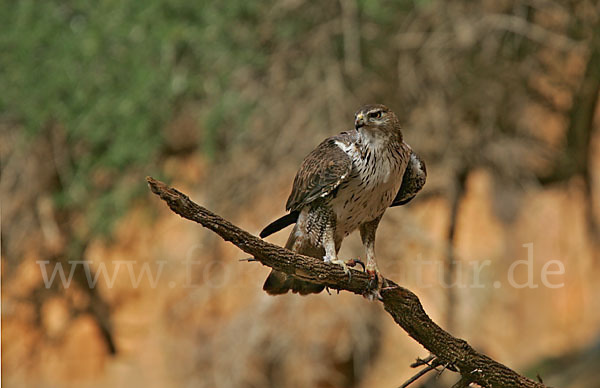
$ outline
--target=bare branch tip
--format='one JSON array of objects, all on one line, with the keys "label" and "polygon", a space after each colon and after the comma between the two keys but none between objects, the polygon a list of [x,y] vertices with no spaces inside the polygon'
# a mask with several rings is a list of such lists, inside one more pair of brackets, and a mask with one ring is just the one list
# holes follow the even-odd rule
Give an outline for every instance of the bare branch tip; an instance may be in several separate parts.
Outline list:
[{"label": "bare branch tip", "polygon": [[422,369],[400,386],[399,388],[405,388],[429,372],[433,370],[435,370],[436,366],[432,365],[427,365],[426,367]]},{"label": "bare branch tip", "polygon": [[150,188],[153,193],[158,194],[162,191],[167,188],[167,185],[162,182],[155,179],[150,176],[146,176],[146,180]]}]

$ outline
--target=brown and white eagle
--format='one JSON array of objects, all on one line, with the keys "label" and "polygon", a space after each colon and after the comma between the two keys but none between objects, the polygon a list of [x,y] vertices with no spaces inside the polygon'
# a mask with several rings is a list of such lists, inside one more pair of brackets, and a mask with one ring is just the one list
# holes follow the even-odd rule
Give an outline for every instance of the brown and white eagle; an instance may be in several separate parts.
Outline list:
[{"label": "brown and white eagle", "polygon": [[[403,140],[399,122],[395,114],[383,105],[365,105],[355,113],[355,130],[344,132],[325,140],[305,158],[295,178],[292,190],[285,207],[289,213],[268,225],[259,235],[264,238],[295,222],[285,247],[297,253],[318,258],[341,266],[348,272],[347,264],[337,256],[343,239],[358,228],[366,251],[366,270],[374,280],[381,279],[375,260],[374,246],[377,227],[387,208],[407,204],[422,189],[426,179],[426,168],[424,163]],[[297,279],[284,273],[273,270],[265,281],[263,289],[271,295],[284,294],[290,290],[303,295],[322,292],[324,286]],[[379,280],[377,288],[381,287]]]}]

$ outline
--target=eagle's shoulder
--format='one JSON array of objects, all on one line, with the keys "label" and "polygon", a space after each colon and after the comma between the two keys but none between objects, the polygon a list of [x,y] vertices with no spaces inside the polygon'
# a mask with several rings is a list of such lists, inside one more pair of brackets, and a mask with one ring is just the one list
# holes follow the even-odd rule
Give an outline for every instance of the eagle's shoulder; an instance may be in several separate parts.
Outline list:
[{"label": "eagle's shoulder", "polygon": [[353,130],[354,131],[345,131],[340,133],[325,140],[324,142],[332,142],[339,146],[342,145],[346,146],[350,146],[356,143],[359,139],[359,135],[357,131]]},{"label": "eagle's shoulder", "polygon": [[348,155],[344,150],[344,148],[352,145],[356,140],[356,136],[351,131],[347,131],[326,139],[317,146],[304,160],[299,170],[296,175],[291,193],[286,204],[286,209],[292,211],[298,210],[317,199],[326,197],[334,191],[350,174],[352,167],[352,161]]}]

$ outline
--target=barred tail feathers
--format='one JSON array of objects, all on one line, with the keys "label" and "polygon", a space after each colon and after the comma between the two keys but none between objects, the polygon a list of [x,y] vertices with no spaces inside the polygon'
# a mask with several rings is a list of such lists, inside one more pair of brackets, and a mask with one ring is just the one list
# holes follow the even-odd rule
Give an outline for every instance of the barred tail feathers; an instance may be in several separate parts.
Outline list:
[{"label": "barred tail feathers", "polygon": [[[290,290],[301,295],[305,295],[313,293],[319,293],[324,289],[323,285],[313,283],[295,278],[280,271],[272,270],[265,282],[262,289],[271,295],[279,295],[287,293]],[[297,249],[297,253],[321,259],[325,253],[324,249],[313,245],[309,243],[302,243]],[[298,237],[298,227],[296,224],[291,232],[285,247],[287,249],[293,250],[294,246]]]}]

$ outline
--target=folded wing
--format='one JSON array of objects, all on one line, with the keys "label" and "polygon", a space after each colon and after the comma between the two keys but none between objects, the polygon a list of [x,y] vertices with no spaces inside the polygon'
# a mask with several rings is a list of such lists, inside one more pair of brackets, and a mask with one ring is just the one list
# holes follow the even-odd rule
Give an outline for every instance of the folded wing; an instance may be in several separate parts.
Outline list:
[{"label": "folded wing", "polygon": [[411,155],[410,159],[404,174],[401,186],[395,198],[390,207],[401,206],[411,201],[423,187],[426,181],[427,173],[425,163],[420,159],[418,155],[413,152]]},{"label": "folded wing", "polygon": [[348,178],[352,168],[352,162],[349,156],[339,147],[345,143],[343,142],[345,134],[340,135],[326,139],[314,150],[305,158],[295,178],[292,191],[288,199],[286,206],[286,210],[294,212],[300,210],[304,207],[317,199],[326,197],[334,192],[344,180]]}]

